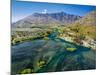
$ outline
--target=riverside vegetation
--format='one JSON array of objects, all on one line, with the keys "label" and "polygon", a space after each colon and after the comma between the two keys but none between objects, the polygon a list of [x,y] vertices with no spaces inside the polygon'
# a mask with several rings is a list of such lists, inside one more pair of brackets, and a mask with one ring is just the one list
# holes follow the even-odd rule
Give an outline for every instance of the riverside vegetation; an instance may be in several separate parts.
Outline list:
[{"label": "riverside vegetation", "polygon": [[[37,39],[42,38],[46,40],[48,40],[47,36],[48,37],[51,33],[52,34],[54,30],[55,29],[59,30],[56,32],[60,33],[56,36],[63,39],[67,41],[74,42],[72,43],[80,44],[84,46],[91,47],[95,49],[94,44],[95,46],[96,36],[95,32],[96,34],[95,30],[96,32],[96,27],[94,26],[84,26],[86,25],[82,26],[78,24],[75,25],[71,26],[58,26],[53,28],[45,29],[41,30],[43,29],[39,30],[41,29],[38,30],[37,28],[37,31],[28,31],[30,30],[26,31],[13,31],[12,38],[12,45],[13,45],[26,41],[34,39],[34,40]],[[36,28],[31,28],[29,29],[33,30]],[[93,42],[94,45],[92,45]],[[85,45],[86,44],[88,45]]]}]

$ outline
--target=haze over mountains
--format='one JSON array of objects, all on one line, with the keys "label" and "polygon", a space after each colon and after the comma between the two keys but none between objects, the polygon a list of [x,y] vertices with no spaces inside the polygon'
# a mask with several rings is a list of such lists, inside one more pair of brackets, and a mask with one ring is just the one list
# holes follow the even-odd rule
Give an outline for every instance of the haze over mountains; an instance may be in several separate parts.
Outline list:
[{"label": "haze over mountains", "polygon": [[80,16],[68,14],[64,12],[59,12],[57,13],[45,13],[47,14],[39,13],[35,13],[21,20],[17,21],[17,22],[12,24],[12,27],[30,27],[36,25],[42,25],[40,24],[44,25],[43,24],[47,25],[48,23],[48,25],[51,24],[49,25],[56,24],[63,24],[61,25],[66,24],[68,24],[80,19],[82,17]]},{"label": "haze over mountains", "polygon": [[40,26],[45,25],[49,26],[50,24],[50,26],[55,24],[66,25],[72,23],[72,24],[76,23],[80,23],[82,25],[95,25],[96,23],[95,18],[96,20],[96,15],[95,17],[96,13],[97,12],[93,11],[89,13],[83,17],[75,15],[68,14],[64,12],[54,13],[44,13],[46,14],[40,13],[35,13],[27,17],[25,17],[25,18],[18,21],[12,24],[12,27],[16,27],[14,28],[19,27],[30,28],[30,27],[39,25]]}]

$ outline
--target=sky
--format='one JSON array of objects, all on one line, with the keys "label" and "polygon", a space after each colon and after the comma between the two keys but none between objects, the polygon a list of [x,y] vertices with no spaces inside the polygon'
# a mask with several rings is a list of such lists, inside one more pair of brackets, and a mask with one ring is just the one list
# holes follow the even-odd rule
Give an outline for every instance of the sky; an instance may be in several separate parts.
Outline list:
[{"label": "sky", "polygon": [[21,19],[30,15],[34,13],[52,13],[61,12],[65,12],[69,14],[80,15],[78,16],[83,16],[92,11],[96,10],[96,6],[84,5],[80,5],[66,4],[51,3],[37,2],[32,2],[20,1],[12,0],[12,22],[15,22]]}]

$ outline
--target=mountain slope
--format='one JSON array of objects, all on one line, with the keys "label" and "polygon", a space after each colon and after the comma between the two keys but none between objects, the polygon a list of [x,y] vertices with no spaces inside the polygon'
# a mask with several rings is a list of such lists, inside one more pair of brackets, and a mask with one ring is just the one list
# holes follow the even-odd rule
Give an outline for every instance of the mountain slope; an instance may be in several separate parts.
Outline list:
[{"label": "mountain slope", "polygon": [[96,11],[93,11],[89,13],[82,18],[73,23],[74,24],[78,24],[76,23],[83,25],[96,25]]},{"label": "mountain slope", "polygon": [[35,25],[35,26],[38,25],[48,25],[59,24],[63,24],[61,25],[65,24],[68,24],[80,19],[81,17],[80,16],[72,15],[68,14],[64,12],[61,12],[57,13],[49,13],[43,14],[39,13],[35,13],[21,20],[17,21],[17,22],[12,24],[12,27],[31,27]]}]

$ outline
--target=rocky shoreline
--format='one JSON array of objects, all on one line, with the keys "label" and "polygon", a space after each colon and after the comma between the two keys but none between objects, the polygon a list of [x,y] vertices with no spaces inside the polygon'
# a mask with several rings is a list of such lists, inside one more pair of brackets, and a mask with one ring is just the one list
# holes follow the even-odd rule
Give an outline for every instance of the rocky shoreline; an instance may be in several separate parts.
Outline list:
[{"label": "rocky shoreline", "polygon": [[72,42],[77,44],[80,45],[90,48],[93,48],[91,49],[96,50],[96,41],[92,39],[84,40],[77,39],[77,40],[76,42],[75,38],[70,37],[66,37],[60,36],[62,37],[58,37],[66,41]]}]

